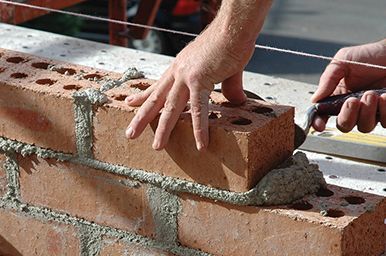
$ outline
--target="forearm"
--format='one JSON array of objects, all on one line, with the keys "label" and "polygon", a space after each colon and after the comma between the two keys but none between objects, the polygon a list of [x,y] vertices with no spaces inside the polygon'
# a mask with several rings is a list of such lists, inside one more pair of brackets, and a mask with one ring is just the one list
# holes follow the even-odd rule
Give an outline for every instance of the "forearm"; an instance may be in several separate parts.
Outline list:
[{"label": "forearm", "polygon": [[272,0],[224,0],[216,17],[213,24],[224,37],[228,39],[230,44],[235,43],[250,43],[252,40],[254,43],[258,35],[262,28],[265,18],[268,13],[272,3]]}]

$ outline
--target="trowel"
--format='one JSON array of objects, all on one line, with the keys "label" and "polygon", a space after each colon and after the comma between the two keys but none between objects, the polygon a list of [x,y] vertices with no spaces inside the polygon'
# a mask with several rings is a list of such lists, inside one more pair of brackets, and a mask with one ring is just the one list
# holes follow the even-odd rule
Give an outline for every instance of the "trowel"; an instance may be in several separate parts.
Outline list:
[{"label": "trowel", "polygon": [[[295,123],[295,134],[294,141],[295,149],[299,148],[305,141],[306,139],[313,121],[316,115],[333,116],[338,115],[341,109],[343,104],[348,98],[353,97],[360,99],[367,90],[350,93],[331,96],[324,99],[311,106],[306,113],[306,118],[304,124],[301,126]],[[261,97],[249,91],[243,90],[248,98],[256,99],[265,101]],[[370,90],[379,95],[386,93],[386,87],[381,89]]]}]

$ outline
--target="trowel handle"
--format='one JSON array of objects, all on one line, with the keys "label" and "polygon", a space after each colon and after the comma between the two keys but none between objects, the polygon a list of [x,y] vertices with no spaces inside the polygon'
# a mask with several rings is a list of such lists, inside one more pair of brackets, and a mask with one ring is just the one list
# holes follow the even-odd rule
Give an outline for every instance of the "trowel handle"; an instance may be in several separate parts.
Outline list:
[{"label": "trowel handle", "polygon": [[339,113],[341,109],[343,104],[348,98],[353,97],[360,99],[363,95],[364,93],[368,91],[372,91],[379,95],[379,96],[385,93],[386,93],[386,87],[381,89],[367,90],[344,94],[331,96],[324,99],[320,101],[315,105],[316,109],[317,109],[316,114],[321,115],[337,116]]}]

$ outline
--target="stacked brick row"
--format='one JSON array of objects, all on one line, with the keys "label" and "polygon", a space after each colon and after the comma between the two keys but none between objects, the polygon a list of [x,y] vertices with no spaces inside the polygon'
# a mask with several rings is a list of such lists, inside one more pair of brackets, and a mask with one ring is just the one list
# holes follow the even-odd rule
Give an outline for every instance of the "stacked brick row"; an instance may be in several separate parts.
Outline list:
[{"label": "stacked brick row", "polygon": [[[168,147],[159,153],[150,148],[155,121],[137,141],[127,141],[123,133],[136,110],[125,105],[124,99],[127,95],[144,89],[154,82],[144,79],[131,79],[116,88],[103,89],[105,84],[117,84],[123,75],[3,50],[0,55],[0,160],[3,166],[0,170],[0,254],[5,255],[309,255],[375,255],[384,251],[386,202],[382,197],[332,186],[293,204],[273,207],[243,206],[211,200],[199,193],[189,193],[191,187],[247,194],[268,171],[293,154],[293,108],[252,101],[241,107],[230,106],[220,95],[213,95],[210,116],[211,143],[207,152],[201,153],[195,150],[188,108],[181,116]],[[185,184],[184,191],[174,185]],[[162,177],[171,182],[164,186]]]}]

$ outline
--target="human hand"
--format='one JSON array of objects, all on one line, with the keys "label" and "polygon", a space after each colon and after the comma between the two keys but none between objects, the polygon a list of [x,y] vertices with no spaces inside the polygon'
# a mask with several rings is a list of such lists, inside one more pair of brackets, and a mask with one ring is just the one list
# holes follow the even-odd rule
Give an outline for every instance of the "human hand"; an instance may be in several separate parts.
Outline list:
[{"label": "human hand", "polygon": [[222,91],[225,97],[233,104],[242,104],[246,99],[242,85],[242,72],[254,50],[255,41],[271,4],[272,0],[228,0],[223,3],[218,14],[215,19],[204,32],[180,52],[174,61],[158,82],[141,93],[130,96],[126,99],[126,103],[132,106],[142,105],[129,125],[125,135],[131,139],[137,138],[151,121],[155,119],[162,109],[153,144],[153,149],[160,150],[166,146],[170,135],[181,113],[189,100],[194,134],[197,150],[203,150],[209,145],[208,111],[209,96],[215,84],[222,83]]},{"label": "human hand", "polygon": [[[342,108],[337,118],[337,128],[343,132],[349,132],[357,125],[359,132],[369,132],[374,129],[378,121],[386,129],[386,93],[379,96],[370,89],[373,89],[386,87],[386,70],[339,62],[334,60],[327,66],[320,79],[318,89],[312,97],[312,102],[316,102],[330,95],[335,95],[363,90],[371,90],[364,94],[361,99],[351,98],[347,99]],[[386,39],[378,42],[358,46],[343,48],[337,52],[334,58],[339,59],[356,61],[370,63],[383,66],[386,66]],[[328,117],[326,116],[317,116],[314,120],[313,125],[314,129],[318,131],[324,131]],[[377,111],[379,115],[377,118]]]}]

